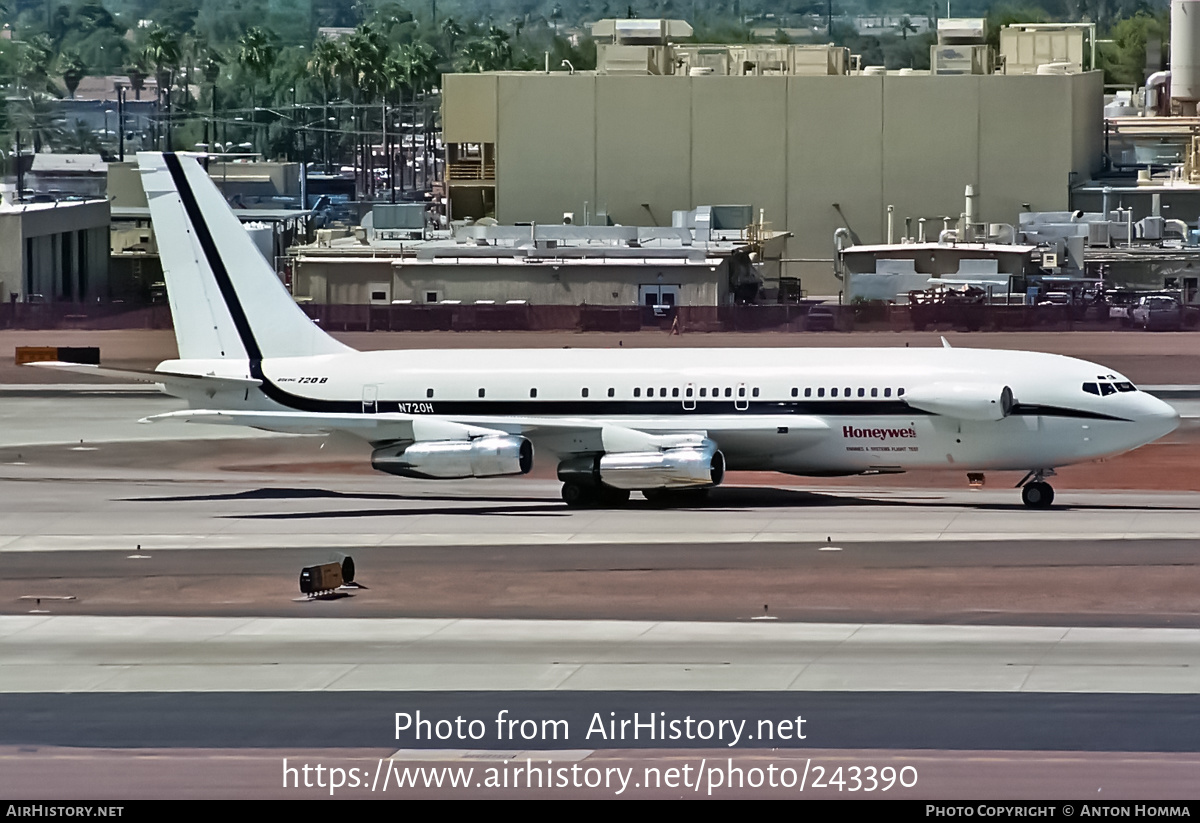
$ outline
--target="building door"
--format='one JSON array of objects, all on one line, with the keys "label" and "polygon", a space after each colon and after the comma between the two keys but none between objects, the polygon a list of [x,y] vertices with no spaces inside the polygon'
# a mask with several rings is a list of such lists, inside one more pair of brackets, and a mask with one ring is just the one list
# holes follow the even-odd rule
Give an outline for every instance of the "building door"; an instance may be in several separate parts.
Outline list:
[{"label": "building door", "polygon": [[677,305],[680,285],[653,284],[639,286],[639,305],[652,308],[660,311]]}]

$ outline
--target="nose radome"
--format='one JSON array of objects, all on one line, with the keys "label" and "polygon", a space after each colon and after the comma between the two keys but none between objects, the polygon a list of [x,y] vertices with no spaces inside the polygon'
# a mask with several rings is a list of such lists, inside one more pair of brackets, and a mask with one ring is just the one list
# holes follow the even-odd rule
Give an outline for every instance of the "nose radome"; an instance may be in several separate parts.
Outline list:
[{"label": "nose radome", "polygon": [[1140,417],[1155,433],[1155,439],[1167,435],[1178,427],[1180,420],[1180,413],[1172,406],[1159,398],[1147,397],[1147,407]]}]

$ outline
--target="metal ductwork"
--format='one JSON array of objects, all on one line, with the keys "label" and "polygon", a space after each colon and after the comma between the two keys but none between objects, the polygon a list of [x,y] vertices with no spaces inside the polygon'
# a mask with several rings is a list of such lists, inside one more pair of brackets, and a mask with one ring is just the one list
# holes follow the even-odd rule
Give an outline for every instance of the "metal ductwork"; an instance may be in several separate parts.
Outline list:
[{"label": "metal ductwork", "polygon": [[373,452],[371,462],[375,470],[399,476],[424,479],[464,479],[526,474],[531,470],[533,461],[533,446],[525,437],[506,435],[494,435],[467,440],[423,441],[380,448]]},{"label": "metal ductwork", "polygon": [[909,390],[902,399],[911,407],[922,411],[964,420],[985,421],[998,421],[1010,415],[1016,402],[1009,386],[997,386],[993,384],[977,384],[939,383],[928,386]]}]

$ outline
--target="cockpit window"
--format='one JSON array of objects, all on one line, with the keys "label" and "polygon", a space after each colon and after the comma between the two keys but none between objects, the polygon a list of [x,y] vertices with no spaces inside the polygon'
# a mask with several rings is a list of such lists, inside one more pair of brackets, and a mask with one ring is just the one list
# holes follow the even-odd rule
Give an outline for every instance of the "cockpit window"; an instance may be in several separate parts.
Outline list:
[{"label": "cockpit window", "polygon": [[1115,377],[1108,377],[1100,376],[1097,383],[1089,382],[1082,384],[1082,390],[1087,393],[1103,396],[1107,396],[1115,394],[1119,392],[1135,392],[1139,390],[1130,382],[1124,381],[1117,382]]}]

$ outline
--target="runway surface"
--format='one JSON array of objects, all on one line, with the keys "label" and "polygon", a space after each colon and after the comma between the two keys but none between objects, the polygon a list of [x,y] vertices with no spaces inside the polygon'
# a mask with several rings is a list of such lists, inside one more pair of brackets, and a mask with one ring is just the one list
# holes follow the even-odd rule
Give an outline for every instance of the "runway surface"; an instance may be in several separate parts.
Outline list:
[{"label": "runway surface", "polygon": [[[596,712],[673,711],[752,722],[803,711],[822,733],[787,751],[739,744],[733,755],[748,766],[772,757],[920,767],[920,797],[1070,797],[1102,789],[1110,797],[1178,797],[1193,792],[1200,726],[1200,565],[1200,492],[1061,488],[1054,511],[1026,511],[1013,490],[993,481],[979,491],[958,487],[809,484],[793,478],[742,476],[695,508],[663,511],[639,500],[619,512],[567,510],[549,477],[430,484],[370,474],[360,445],[317,438],[270,437],[218,427],[138,425],[136,418],[178,407],[177,401],[134,391],[21,391],[0,394],[0,706],[0,794],[13,797],[300,796],[279,783],[283,757],[367,765],[398,753],[397,761],[508,763],[553,747],[546,740],[438,741],[431,747],[395,737],[393,715],[408,708],[491,718],[503,709],[585,722]],[[675,764],[730,752],[630,742],[592,737],[556,747],[580,764]],[[353,555],[364,587],[332,600],[297,601],[300,567]]]},{"label": "runway surface", "polygon": [[113,618],[29,615],[0,618],[0,691],[39,693],[124,692],[225,692],[234,683],[243,692],[494,691],[844,691],[1153,694],[1200,694],[1200,629],[1144,629],[691,622],[347,619]]}]

